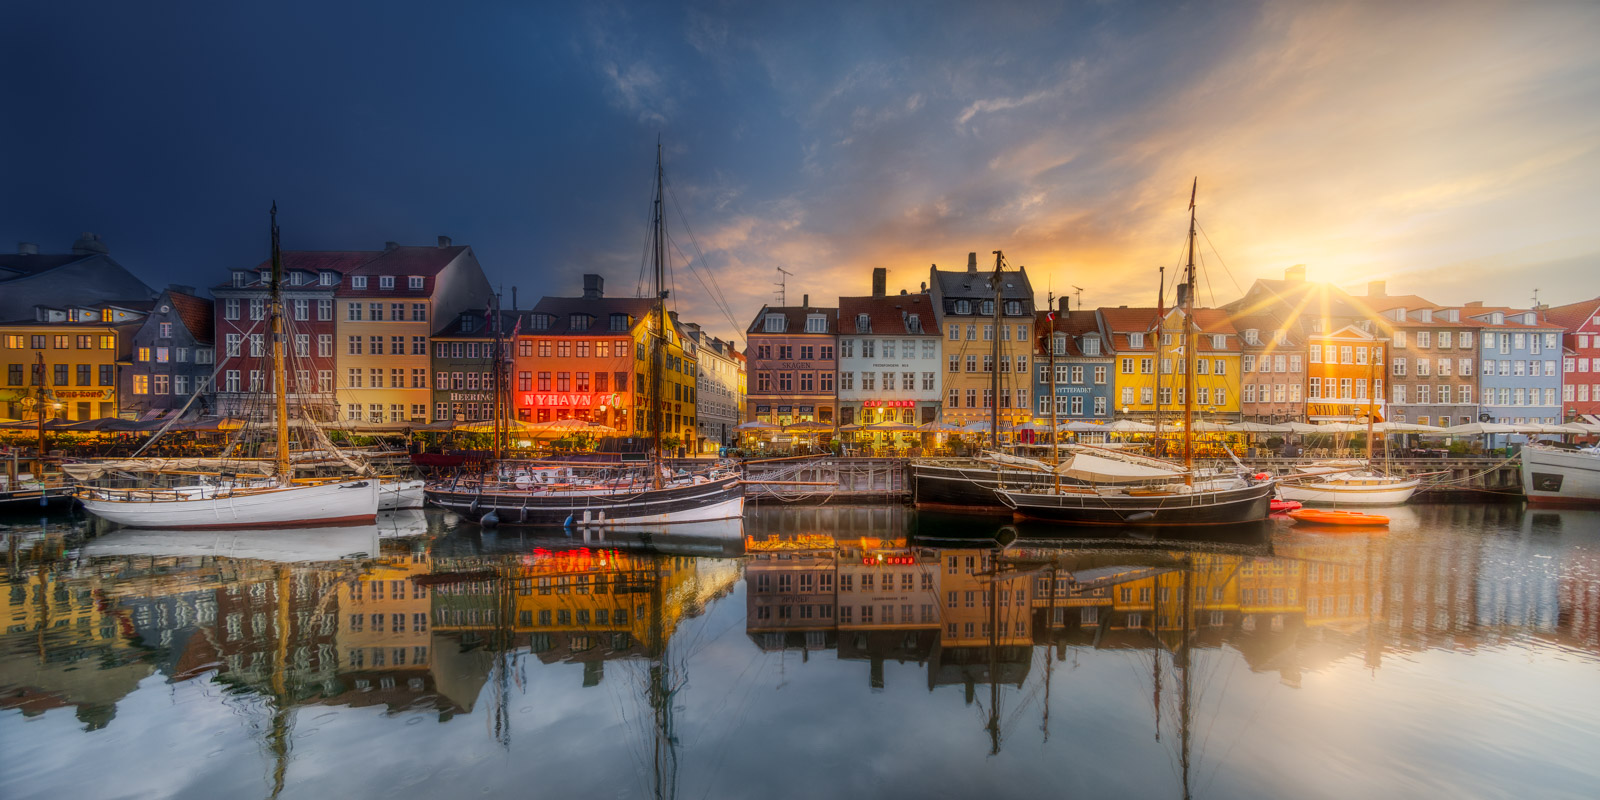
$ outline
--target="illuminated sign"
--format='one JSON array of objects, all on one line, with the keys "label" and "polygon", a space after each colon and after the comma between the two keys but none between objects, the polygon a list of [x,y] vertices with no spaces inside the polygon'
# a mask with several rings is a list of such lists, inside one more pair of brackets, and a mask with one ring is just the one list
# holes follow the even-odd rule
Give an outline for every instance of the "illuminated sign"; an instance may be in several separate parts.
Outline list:
[{"label": "illuminated sign", "polygon": [[70,390],[58,389],[52,393],[58,398],[71,398],[110,399],[110,390]]},{"label": "illuminated sign", "polygon": [[865,565],[881,564],[886,565],[913,565],[917,562],[913,556],[884,556],[880,555],[875,557],[871,556],[866,556],[862,558],[862,563]]},{"label": "illuminated sign", "polygon": [[575,393],[530,393],[522,395],[522,405],[545,407],[590,407],[598,405],[615,406],[619,404],[619,396],[615,394]]},{"label": "illuminated sign", "polygon": [[1383,422],[1383,415],[1381,406],[1373,407],[1367,403],[1308,403],[1308,415],[1314,417],[1360,418],[1371,412],[1374,422]]},{"label": "illuminated sign", "polygon": [[863,408],[876,408],[880,407],[891,408],[912,408],[916,407],[916,401],[912,400],[867,400],[863,402]]}]

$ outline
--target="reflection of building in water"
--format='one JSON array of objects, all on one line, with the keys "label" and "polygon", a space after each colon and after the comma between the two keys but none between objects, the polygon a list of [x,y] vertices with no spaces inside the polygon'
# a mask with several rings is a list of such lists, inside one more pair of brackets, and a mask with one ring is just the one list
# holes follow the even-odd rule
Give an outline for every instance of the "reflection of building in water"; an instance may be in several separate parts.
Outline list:
[{"label": "reflection of building in water", "polygon": [[807,535],[824,535],[837,540],[856,540],[866,538],[898,539],[905,537],[914,511],[904,506],[791,506],[753,505],[747,512],[744,524],[745,534],[754,542],[790,539]]},{"label": "reflection of building in water", "polygon": [[942,618],[942,644],[946,647],[976,647],[1021,645],[1032,643],[1032,616],[1029,598],[1033,575],[997,571],[998,565],[992,556],[993,550],[972,548],[968,549],[946,549],[938,551],[941,565],[937,590],[944,598]]},{"label": "reflection of building in water", "polygon": [[804,652],[832,648],[836,627],[838,554],[832,549],[765,549],[756,542],[748,553],[745,570],[747,632],[763,650],[800,649]]}]

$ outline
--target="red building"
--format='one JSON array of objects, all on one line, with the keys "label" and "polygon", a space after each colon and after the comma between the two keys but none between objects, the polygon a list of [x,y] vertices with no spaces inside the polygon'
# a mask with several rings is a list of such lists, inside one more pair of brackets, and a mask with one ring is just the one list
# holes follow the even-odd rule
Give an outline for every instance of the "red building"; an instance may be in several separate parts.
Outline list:
[{"label": "red building", "polygon": [[1564,328],[1563,345],[1564,351],[1561,422],[1576,421],[1600,425],[1600,297],[1586,301],[1545,309],[1546,319]]},{"label": "red building", "polygon": [[837,396],[834,384],[837,366],[835,352],[838,330],[838,308],[810,307],[807,294],[799,307],[762,307],[747,330],[747,350],[749,381],[744,419],[750,421],[759,420],[784,425],[805,421],[832,423],[836,421]]}]

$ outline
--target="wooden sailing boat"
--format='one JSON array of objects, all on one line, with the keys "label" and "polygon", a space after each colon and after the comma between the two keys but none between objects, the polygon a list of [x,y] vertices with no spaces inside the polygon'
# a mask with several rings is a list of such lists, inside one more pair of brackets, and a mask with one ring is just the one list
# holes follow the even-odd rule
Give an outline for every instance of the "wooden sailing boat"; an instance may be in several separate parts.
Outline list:
[{"label": "wooden sailing boat", "polygon": [[1196,288],[1195,259],[1195,198],[1192,192],[1185,282],[1181,287],[1176,309],[1183,324],[1184,393],[1183,416],[1183,461],[1181,465],[1084,447],[1076,450],[1071,459],[1055,467],[1056,474],[1073,479],[1078,485],[1012,490],[998,489],[999,497],[1020,516],[1078,524],[1160,526],[1222,525],[1267,519],[1276,483],[1270,479],[1259,480],[1242,469],[1236,476],[1213,476],[1197,482],[1193,456],[1193,360],[1197,347],[1197,328],[1193,306]]},{"label": "wooden sailing boat", "polygon": [[[665,351],[674,328],[665,310],[665,263],[667,248],[664,218],[664,174],[658,142],[652,236],[654,289],[651,330],[650,420],[654,444],[645,472],[633,467],[620,474],[609,466],[583,473],[586,465],[544,464],[546,474],[557,472],[552,481],[535,481],[527,474],[507,480],[495,472],[472,479],[445,481],[430,485],[425,492],[430,502],[485,525],[622,526],[692,523],[742,518],[743,488],[737,473],[714,468],[702,474],[670,475],[663,461]],[[496,462],[499,457],[501,413],[496,413]]]},{"label": "wooden sailing boat", "polygon": [[287,399],[286,340],[281,292],[282,266],[275,203],[271,211],[270,344],[273,380],[275,450],[264,478],[239,477],[238,472],[184,473],[202,478],[194,484],[169,488],[119,489],[84,487],[76,493],[88,512],[128,527],[171,529],[241,529],[361,524],[374,522],[379,504],[379,487],[377,479],[296,479],[290,457],[289,422]]}]

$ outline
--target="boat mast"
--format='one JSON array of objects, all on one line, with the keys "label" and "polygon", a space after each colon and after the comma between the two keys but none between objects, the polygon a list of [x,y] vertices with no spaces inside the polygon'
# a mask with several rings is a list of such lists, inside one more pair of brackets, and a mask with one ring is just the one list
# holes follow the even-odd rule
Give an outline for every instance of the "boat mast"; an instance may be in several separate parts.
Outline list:
[{"label": "boat mast", "polygon": [[1373,417],[1376,410],[1377,397],[1375,395],[1375,375],[1377,356],[1377,345],[1376,336],[1369,348],[1368,356],[1369,366],[1369,373],[1367,383],[1368,406],[1366,414],[1366,445],[1368,468],[1373,467],[1374,443]]},{"label": "boat mast", "polygon": [[293,478],[288,439],[286,358],[281,289],[282,270],[279,227],[276,221],[276,206],[274,201],[271,212],[270,328],[272,337],[271,350],[276,421],[275,473],[280,485],[289,485]]},{"label": "boat mast", "polygon": [[1185,280],[1186,289],[1181,304],[1184,355],[1183,362],[1184,387],[1183,448],[1186,485],[1193,485],[1193,390],[1192,383],[1194,351],[1197,345],[1193,312],[1196,283],[1194,264],[1194,255],[1196,236],[1195,207],[1195,196],[1197,192],[1197,176],[1192,187],[1190,210],[1191,218],[1188,239],[1188,253]]},{"label": "boat mast", "polygon": [[[1047,377],[1046,385],[1051,413],[1051,464],[1059,467],[1059,434],[1056,395],[1055,364],[1055,350],[1054,345],[1057,325],[1055,319],[1055,300],[1052,291],[1046,295],[1049,305],[1046,316],[1049,325],[1046,334],[1046,348],[1048,356]],[[1054,481],[1056,492],[1060,491],[1060,474],[1056,471]]]},{"label": "boat mast", "polygon": [[653,263],[655,292],[653,314],[656,318],[652,351],[651,385],[653,442],[652,471],[652,487],[661,489],[662,447],[664,420],[664,379],[663,370],[666,358],[667,322],[664,303],[666,295],[664,287],[664,225],[662,147],[658,136],[657,159],[657,179],[653,226]]},{"label": "boat mast", "polygon": [[502,395],[505,385],[502,374],[505,359],[502,350],[503,346],[502,335],[502,320],[499,311],[498,293],[494,293],[489,300],[494,322],[492,359],[494,384],[493,389],[493,459],[497,467],[503,456],[503,447],[504,435],[508,427],[504,421],[505,408],[502,402]]},{"label": "boat mast", "polygon": [[1161,398],[1160,391],[1163,379],[1161,369],[1162,342],[1165,331],[1164,282],[1165,266],[1159,267],[1156,329],[1152,334],[1155,338],[1155,392],[1154,396],[1155,456],[1165,457],[1165,449],[1161,434]]},{"label": "boat mast", "polygon": [[1003,252],[997,249],[994,253],[996,260],[993,281],[995,295],[992,319],[991,408],[991,445],[998,452],[1001,448],[998,425],[998,411],[1000,400],[999,360],[1001,356],[1000,349],[1000,328],[1002,316],[1003,298],[1002,270]]}]

